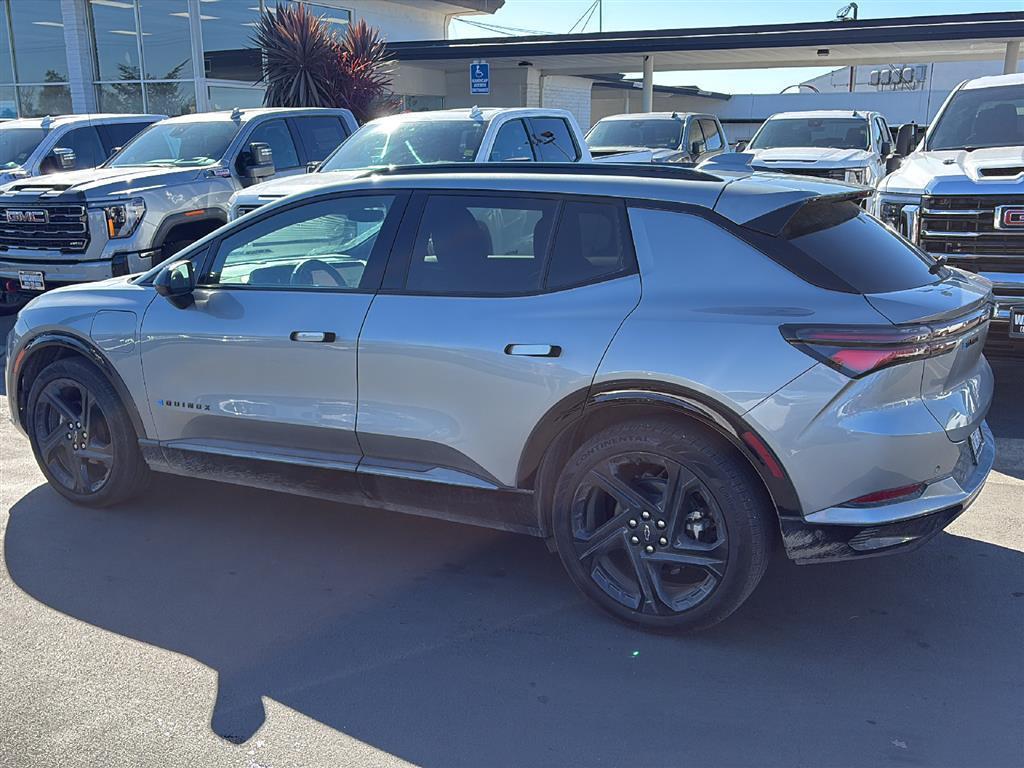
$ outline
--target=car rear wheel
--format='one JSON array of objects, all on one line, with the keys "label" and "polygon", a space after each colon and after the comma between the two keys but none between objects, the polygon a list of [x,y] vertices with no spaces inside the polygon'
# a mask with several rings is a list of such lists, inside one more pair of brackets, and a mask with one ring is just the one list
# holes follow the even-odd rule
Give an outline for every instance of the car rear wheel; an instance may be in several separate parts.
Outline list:
[{"label": "car rear wheel", "polygon": [[684,630],[704,629],[725,619],[745,601],[763,576],[768,559],[771,504],[763,487],[747,462],[727,442],[694,425],[668,419],[614,424],[591,438],[576,451],[561,474],[553,497],[552,524],[558,552],[572,580],[593,601],[617,618],[649,627]]},{"label": "car rear wheel", "polygon": [[142,489],[149,477],[149,471],[141,455],[133,425],[116,391],[107,378],[88,362],[78,359],[63,359],[52,363],[42,370],[33,383],[28,396],[28,433],[37,462],[50,484],[60,493],[73,502],[90,506],[106,506],[129,499]]}]

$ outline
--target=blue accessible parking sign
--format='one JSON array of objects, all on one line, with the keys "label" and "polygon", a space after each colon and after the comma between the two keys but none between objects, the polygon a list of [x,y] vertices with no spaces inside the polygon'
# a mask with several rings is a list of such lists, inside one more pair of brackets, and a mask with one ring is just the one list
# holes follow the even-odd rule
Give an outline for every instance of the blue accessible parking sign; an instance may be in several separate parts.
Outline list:
[{"label": "blue accessible parking sign", "polygon": [[488,95],[490,92],[489,64],[485,62],[478,62],[470,64],[471,95]]}]

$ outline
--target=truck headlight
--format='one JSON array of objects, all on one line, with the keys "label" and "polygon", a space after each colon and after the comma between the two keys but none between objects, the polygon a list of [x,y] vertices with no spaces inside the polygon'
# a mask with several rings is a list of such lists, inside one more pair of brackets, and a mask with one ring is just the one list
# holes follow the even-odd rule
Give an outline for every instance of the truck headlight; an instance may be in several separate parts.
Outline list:
[{"label": "truck headlight", "polygon": [[877,217],[887,226],[912,242],[917,243],[918,239],[918,223],[921,198],[913,195],[896,195],[878,194],[875,203],[875,212]]},{"label": "truck headlight", "polygon": [[848,183],[853,183],[861,185],[866,184],[866,169],[861,168],[859,169],[845,169],[845,181]]},{"label": "truck headlight", "polygon": [[142,219],[146,211],[145,201],[140,198],[136,198],[127,202],[110,205],[102,207],[105,217],[108,237],[112,239],[125,238],[131,236]]}]

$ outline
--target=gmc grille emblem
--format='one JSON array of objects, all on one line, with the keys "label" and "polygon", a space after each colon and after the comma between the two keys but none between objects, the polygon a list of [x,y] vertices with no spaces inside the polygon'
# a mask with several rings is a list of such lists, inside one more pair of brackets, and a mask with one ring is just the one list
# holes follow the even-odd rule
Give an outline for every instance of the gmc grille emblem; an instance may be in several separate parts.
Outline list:
[{"label": "gmc grille emblem", "polygon": [[7,223],[42,224],[48,223],[48,212],[42,209],[26,210],[7,209],[5,212]]},{"label": "gmc grille emblem", "polygon": [[996,208],[996,214],[995,227],[1001,229],[1011,229],[1024,228],[1024,206],[1000,206]]}]

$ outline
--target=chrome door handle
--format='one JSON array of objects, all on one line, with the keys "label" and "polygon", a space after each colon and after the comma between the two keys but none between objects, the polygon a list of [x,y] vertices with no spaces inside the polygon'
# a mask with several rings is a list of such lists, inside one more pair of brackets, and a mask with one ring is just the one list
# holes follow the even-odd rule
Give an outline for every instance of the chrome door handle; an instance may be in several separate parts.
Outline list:
[{"label": "chrome door handle", "polygon": [[545,344],[508,344],[505,348],[505,354],[510,355],[534,357],[558,357],[561,353],[561,347],[555,345]]},{"label": "chrome door handle", "polygon": [[290,335],[290,340],[300,342],[319,342],[330,343],[336,341],[336,336],[334,332],[311,331],[293,331]]}]

